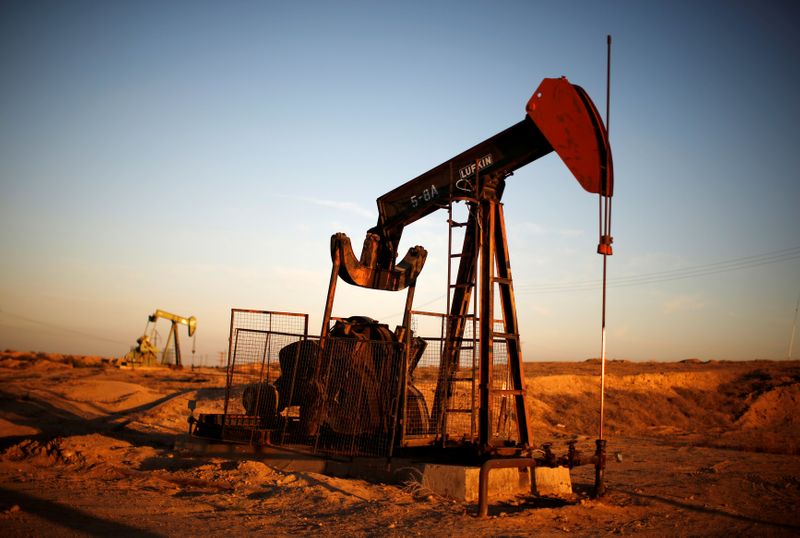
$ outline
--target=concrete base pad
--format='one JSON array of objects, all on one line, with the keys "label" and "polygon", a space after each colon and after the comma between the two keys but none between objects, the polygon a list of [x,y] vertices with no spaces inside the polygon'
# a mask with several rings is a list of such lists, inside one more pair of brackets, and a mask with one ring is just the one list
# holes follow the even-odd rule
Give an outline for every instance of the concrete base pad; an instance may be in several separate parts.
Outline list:
[{"label": "concrete base pad", "polygon": [[536,467],[534,470],[534,479],[533,490],[536,495],[546,497],[566,497],[572,495],[571,481],[569,469],[565,467],[557,467],[553,468],[543,467]]},{"label": "concrete base pad", "polygon": [[[423,471],[421,485],[436,494],[468,502],[474,502],[478,501],[480,468],[454,465],[426,464]],[[492,470],[489,476],[488,492],[490,497],[494,499],[514,496],[518,494],[529,494],[531,490],[530,476],[528,468],[503,468]]]}]

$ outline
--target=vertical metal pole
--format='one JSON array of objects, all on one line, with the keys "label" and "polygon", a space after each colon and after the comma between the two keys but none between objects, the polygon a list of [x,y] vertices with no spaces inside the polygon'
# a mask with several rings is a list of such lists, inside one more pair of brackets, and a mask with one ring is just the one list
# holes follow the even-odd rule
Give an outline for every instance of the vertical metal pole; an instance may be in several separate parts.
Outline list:
[{"label": "vertical metal pole", "polygon": [[[312,378],[315,382],[314,386],[317,393],[315,397],[322,400],[324,406],[330,365],[330,353],[327,354],[328,358],[327,364],[323,364],[323,360],[326,356],[324,349],[327,343],[328,332],[341,260],[338,247],[333,254],[332,269],[323,317],[317,354],[314,371]],[[319,426],[322,422],[322,416],[328,411],[326,406],[321,411],[317,405],[313,405],[314,411],[310,412],[312,424],[316,423],[316,427],[311,427],[306,433],[314,437],[313,453],[317,452],[319,440]]]},{"label": "vertical metal pole", "polygon": [[173,321],[171,324],[170,332],[167,339],[164,350],[162,354],[162,364],[166,363],[167,354],[169,343],[171,339],[174,341],[175,347],[176,362],[176,366],[180,366],[180,351],[178,343],[178,338],[177,334],[176,323]]},{"label": "vertical metal pole", "polygon": [[[453,238],[453,194],[454,183],[453,163],[451,159],[449,166],[449,176],[448,187],[449,191],[448,216],[447,280],[446,285],[446,305],[443,329],[443,344],[440,350],[439,381],[434,399],[434,411],[432,415],[432,422],[435,426],[437,435],[441,435],[441,447],[445,447],[447,440],[448,414],[447,410],[449,403],[452,386],[451,381],[452,376],[451,367],[451,361],[458,356],[458,345],[455,341],[455,335],[461,336],[463,329],[459,330],[457,325],[460,321],[452,316],[452,302],[458,292],[458,288],[452,288]],[[462,246],[462,256],[464,251]]]},{"label": "vertical metal pole", "polygon": [[611,58],[611,49],[612,39],[611,35],[607,35],[607,71],[606,114],[606,129],[607,133],[610,132],[610,80]]},{"label": "vertical metal pole", "polygon": [[262,379],[262,381],[271,382],[270,376],[271,374],[271,366],[270,362],[271,352],[271,348],[272,324],[273,314],[270,314],[268,318],[269,320],[267,332],[265,340],[264,352],[262,358],[262,364],[266,361],[266,378]]},{"label": "vertical metal pole", "polygon": [[[471,399],[471,439],[475,439],[476,423],[480,421],[478,410],[476,406],[476,392],[479,392],[479,380],[480,358],[479,341],[480,335],[479,322],[478,318],[479,314],[479,289],[476,263],[477,259],[472,261],[471,282],[473,288],[472,292],[471,349],[472,362],[471,367],[472,386]],[[470,218],[474,221],[476,229],[474,233],[473,247],[476,255],[481,251],[481,236],[480,229],[482,225],[480,218],[480,204],[476,203],[470,210]],[[472,211],[478,212],[478,215],[472,217]],[[476,180],[475,195],[477,199],[477,182]],[[467,305],[465,311],[469,310]]]},{"label": "vertical metal pole", "polygon": [[[450,167],[449,192],[450,200],[448,204],[448,246],[446,294],[446,308],[445,313],[450,316],[451,312],[451,294],[452,274],[452,266],[453,220],[453,164],[451,159]],[[447,319],[447,326],[451,325]]]},{"label": "vertical metal pole", "polygon": [[[225,437],[228,419],[228,406],[230,399],[230,395],[233,385],[233,374],[235,367],[235,362],[236,352],[238,348],[238,341],[239,329],[237,326],[235,338],[231,337],[229,349],[228,369],[225,404],[223,426],[223,440]],[[233,310],[232,312],[231,334],[233,332]]]},{"label": "vertical metal pole", "polygon": [[794,317],[790,337],[787,359],[791,360],[793,352],[793,348],[794,340],[796,329],[798,315],[798,311],[800,308],[800,294],[799,292],[796,307],[794,313]]},{"label": "vertical metal pole", "polygon": [[494,240],[495,214],[493,204],[497,202],[483,198],[480,203],[480,209],[481,235],[482,239],[480,257],[480,338],[479,342],[480,354],[479,413],[479,447],[481,451],[489,451],[491,432],[491,409],[490,392],[492,384],[493,340],[493,298]]},{"label": "vertical metal pole", "polygon": [[341,261],[338,249],[335,249],[333,257],[332,270],[329,285],[328,293],[325,306],[320,334],[320,347],[324,346],[323,340],[327,334],[331,316],[340,265]]},{"label": "vertical metal pole", "polygon": [[[601,335],[601,389],[599,439],[604,439],[604,409],[606,346],[606,293],[607,271],[607,251],[603,250],[602,296]],[[607,35],[607,84],[606,107],[606,132],[609,133],[610,123],[610,72],[611,50],[611,36]],[[605,218],[601,218],[601,235],[609,235],[607,217],[608,219],[608,206],[606,201],[605,207],[601,206],[601,214]],[[602,203],[605,197],[601,193],[600,198]]]},{"label": "vertical metal pole", "polygon": [[196,341],[196,331],[192,336],[192,352],[191,365],[192,369],[194,369],[195,363]]},{"label": "vertical metal pole", "polygon": [[416,283],[415,280],[409,284],[408,289],[404,311],[403,323],[403,327],[405,331],[409,334],[411,333],[411,311],[412,309]]},{"label": "vertical metal pole", "polygon": [[393,419],[391,422],[390,438],[387,455],[390,463],[397,439],[398,423],[399,416],[400,434],[400,438],[399,442],[401,446],[405,439],[405,431],[407,426],[406,413],[406,399],[408,387],[407,375],[408,373],[408,361],[410,352],[411,330],[411,313],[416,284],[416,279],[409,284],[406,301],[403,324],[403,334],[404,336],[402,344],[403,348],[402,357],[396,390],[396,396],[393,403],[395,407],[392,411]]},{"label": "vertical metal pole", "polygon": [[236,309],[231,309],[231,315],[229,333],[229,345],[227,362],[226,367],[226,389],[223,415],[227,417],[228,406],[231,386],[232,384],[232,357],[233,335],[235,316]]},{"label": "vertical metal pole", "polygon": [[606,350],[606,287],[607,261],[607,255],[603,253],[603,278],[602,295],[601,338],[601,379],[600,416],[599,439],[603,439],[604,431],[604,397]]},{"label": "vertical metal pole", "polygon": [[[603,495],[605,491],[604,477],[606,441],[604,437],[604,406],[606,351],[606,293],[608,248],[602,249],[603,263],[602,288],[601,343],[601,360],[600,413],[599,436],[596,442],[596,452],[595,475],[594,495],[598,497]],[[600,193],[601,208],[601,244],[610,234],[610,204],[607,193]],[[611,50],[611,36],[607,35],[607,73],[606,128],[607,137],[610,127],[610,72]]]}]

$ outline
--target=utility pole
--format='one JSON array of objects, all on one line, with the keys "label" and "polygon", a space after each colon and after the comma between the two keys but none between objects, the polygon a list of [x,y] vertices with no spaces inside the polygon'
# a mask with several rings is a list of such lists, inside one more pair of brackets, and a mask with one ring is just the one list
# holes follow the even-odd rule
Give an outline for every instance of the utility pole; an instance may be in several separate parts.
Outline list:
[{"label": "utility pole", "polygon": [[794,338],[796,330],[797,321],[798,315],[798,311],[800,308],[800,293],[798,293],[798,299],[796,305],[792,327],[791,329],[789,346],[787,359],[791,361],[793,350]]}]

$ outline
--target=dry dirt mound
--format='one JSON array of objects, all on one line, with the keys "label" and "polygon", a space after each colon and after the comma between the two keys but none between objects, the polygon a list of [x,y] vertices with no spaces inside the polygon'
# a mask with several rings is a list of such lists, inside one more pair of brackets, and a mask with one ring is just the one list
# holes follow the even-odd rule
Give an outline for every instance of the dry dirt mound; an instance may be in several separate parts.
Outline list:
[{"label": "dry dirt mound", "polygon": [[190,391],[183,390],[162,397],[153,404],[139,411],[126,415],[125,420],[128,428],[144,432],[172,434],[184,433],[188,430],[189,401],[194,400],[197,405],[194,415],[196,416],[200,413],[222,413],[224,409],[224,391],[220,389],[202,389]]},{"label": "dry dirt mound", "polygon": [[46,441],[27,439],[9,448],[2,453],[2,460],[19,461],[25,460],[42,465],[54,465],[67,466],[74,470],[85,469],[91,469],[104,465],[137,467],[144,459],[155,456],[155,449],[148,447],[137,447],[128,442],[98,434],[91,434],[78,436],[59,437]]},{"label": "dry dirt mound", "polygon": [[752,397],[752,402],[747,406],[745,411],[735,423],[732,430],[724,433],[718,441],[712,443],[716,446],[725,446],[792,454],[800,454],[800,389],[800,383],[793,383],[789,385],[773,388]]},{"label": "dry dirt mound", "polygon": [[[606,424],[608,431],[616,435],[647,435],[666,429],[670,431],[692,431],[694,426],[706,429],[719,427],[727,421],[716,414],[709,397],[720,384],[731,380],[736,375],[713,372],[668,372],[607,377],[605,390]],[[596,435],[599,421],[600,386],[596,376],[578,375],[553,375],[528,380],[528,394],[532,405],[534,426],[549,432],[566,432],[589,436]]]},{"label": "dry dirt mound", "polygon": [[[605,400],[607,436],[660,436],[680,444],[701,444],[770,452],[797,453],[800,449],[800,412],[800,363],[757,361],[734,363],[689,360],[679,363],[639,363],[612,361],[607,371]],[[139,371],[111,368],[74,368],[75,364],[92,365],[102,360],[64,355],[7,352],[0,355],[0,371],[12,376],[21,369],[29,368],[30,381],[9,383],[6,393],[18,399],[40,400],[55,408],[86,418],[107,416],[114,423],[139,432],[167,435],[186,431],[189,399],[197,401],[197,413],[222,411],[224,376],[210,370],[201,374],[165,370]],[[595,364],[573,363],[539,363],[525,365],[529,407],[536,443],[571,436],[596,437],[599,421],[599,381]],[[9,424],[0,423],[0,430],[12,430],[18,423],[8,412],[1,417]],[[46,429],[30,421],[25,427]],[[8,435],[27,435],[19,431]]]},{"label": "dry dirt mound", "polygon": [[[611,436],[667,436],[679,443],[698,443],[722,447],[793,454],[800,453],[800,367],[793,363],[782,364],[758,362],[742,363],[722,368],[718,363],[709,365],[692,362],[685,364],[692,371],[676,371],[667,365],[664,372],[651,372],[638,375],[609,375],[606,382],[606,428]],[[596,436],[599,422],[599,381],[596,375],[558,374],[528,378],[528,394],[534,431],[540,432],[539,439],[552,435],[557,437],[569,434]]]},{"label": "dry dirt mound", "polygon": [[[608,495],[602,500],[585,500],[573,505],[554,506],[529,499],[520,504],[492,502],[491,520],[472,517],[476,506],[437,498],[417,490],[302,472],[287,472],[262,462],[175,453],[170,449],[175,433],[185,432],[189,398],[197,401],[197,412],[220,411],[224,396],[225,374],[213,369],[204,372],[80,367],[70,361],[34,356],[0,356],[0,522],[5,536],[116,535],[225,535],[231,532],[277,536],[384,536],[444,535],[493,536],[628,534],[675,536],[691,530],[696,535],[796,536],[800,530],[796,508],[800,494],[799,457],[753,452],[754,448],[777,451],[797,450],[800,363],[709,364],[696,362],[655,364],[615,363],[607,380],[607,423],[610,451],[622,450],[624,461],[612,461],[607,469]],[[536,444],[574,434],[585,435],[577,447],[587,455],[596,434],[599,388],[594,364],[525,365]],[[589,466],[573,469],[575,491],[587,492],[595,471]],[[735,453],[699,444],[749,449]]]},{"label": "dry dirt mound", "polygon": [[788,386],[772,389],[763,394],[757,396],[747,410],[736,423],[738,427],[745,430],[775,428],[800,429],[800,416],[796,413],[800,406],[800,384],[796,383]]},{"label": "dry dirt mound", "polygon": [[53,392],[66,400],[85,404],[88,409],[109,413],[122,411],[148,404],[163,396],[163,394],[142,386],[138,384],[120,381],[97,379],[86,379],[77,381],[64,383],[53,388]]},{"label": "dry dirt mound", "polygon": [[36,369],[49,368],[66,368],[99,367],[105,364],[109,364],[112,360],[96,356],[88,356],[65,354],[38,352],[22,352],[10,350],[5,350],[0,355],[0,367],[5,368],[12,368],[25,369],[32,368]]}]

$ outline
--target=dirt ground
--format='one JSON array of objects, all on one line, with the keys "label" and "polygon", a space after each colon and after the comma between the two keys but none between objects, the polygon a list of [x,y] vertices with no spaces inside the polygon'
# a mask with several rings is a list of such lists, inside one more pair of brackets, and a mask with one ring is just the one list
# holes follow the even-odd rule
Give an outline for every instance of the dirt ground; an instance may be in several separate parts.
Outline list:
[{"label": "dirt ground", "polygon": [[[219,370],[119,369],[97,357],[8,352],[0,353],[0,532],[3,536],[172,535],[213,536],[254,533],[270,536],[540,536],[631,534],[650,536],[800,536],[800,362],[716,362],[644,363],[613,361],[607,365],[606,434],[610,453],[622,452],[622,462],[609,462],[606,477],[609,493],[597,501],[587,497],[593,481],[593,467],[574,468],[571,479],[579,500],[571,504],[527,497],[491,503],[489,519],[477,519],[475,504],[440,498],[414,483],[388,485],[301,472],[285,472],[257,460],[186,456],[172,451],[174,440],[187,430],[188,400],[198,401],[198,412],[219,412],[225,378]],[[598,367],[596,363],[526,363],[526,376],[536,442],[553,441],[559,454],[569,438],[577,438],[581,449],[591,453],[597,427]]]}]

